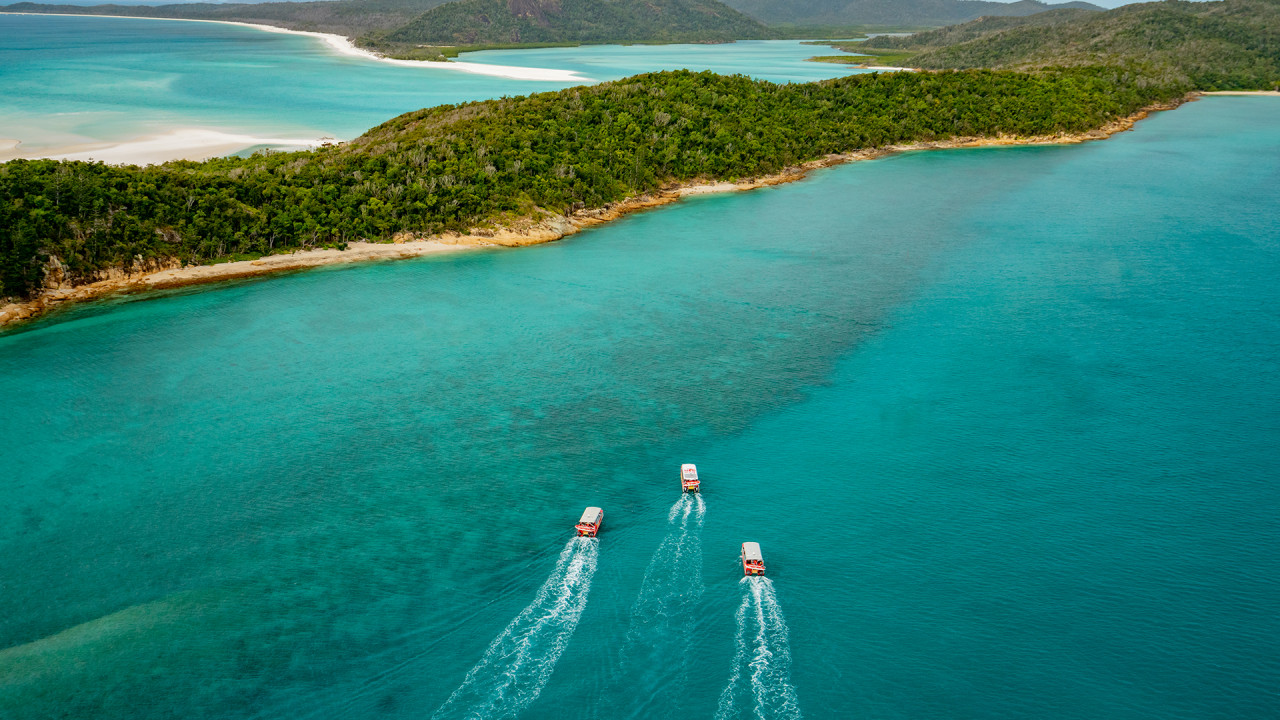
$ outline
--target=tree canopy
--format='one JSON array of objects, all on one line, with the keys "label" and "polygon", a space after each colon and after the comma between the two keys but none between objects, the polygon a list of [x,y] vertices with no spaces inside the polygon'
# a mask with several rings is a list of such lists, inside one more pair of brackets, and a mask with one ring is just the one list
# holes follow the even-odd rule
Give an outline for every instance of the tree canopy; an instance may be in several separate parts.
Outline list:
[{"label": "tree canopy", "polygon": [[895,28],[934,27],[964,22],[985,16],[1023,16],[1064,8],[1100,10],[1098,6],[1085,2],[1042,3],[1037,0],[1017,0],[1013,2],[995,2],[984,0],[725,0],[727,4],[770,25],[786,24],[799,26],[842,25]]},{"label": "tree canopy", "polygon": [[961,136],[1034,135],[1090,130],[1151,103],[1183,94],[1187,85],[1153,83],[1103,67],[1036,73],[984,71],[866,74],[813,83],[780,85],[744,77],[682,71],[647,74],[589,87],[419,110],[392,119],[349,143],[305,152],[280,152],[142,167],[68,161],[14,160],[0,166],[0,295],[24,296],[40,290],[49,257],[58,257],[73,281],[91,282],[106,270],[160,259],[199,263],[361,239],[385,240],[400,232],[427,234],[568,212],[572,207],[598,207],[675,182],[702,179],[728,180],[771,173],[832,153]]},{"label": "tree canopy", "polygon": [[1280,81],[1280,0],[1223,0],[1219,2],[1191,2],[1168,0],[1122,7],[1102,13],[1063,10],[1020,18],[989,18],[906,37],[873,37],[867,47],[914,51],[911,65],[931,69],[980,67],[1022,69],[1056,66],[1109,64],[1164,81],[1189,83],[1202,90],[1273,89]]},{"label": "tree canopy", "polygon": [[390,42],[440,44],[557,43],[566,42],[700,42],[766,38],[772,35],[764,25],[715,0],[613,0],[607,3],[596,0],[458,0],[432,9],[384,37]]}]

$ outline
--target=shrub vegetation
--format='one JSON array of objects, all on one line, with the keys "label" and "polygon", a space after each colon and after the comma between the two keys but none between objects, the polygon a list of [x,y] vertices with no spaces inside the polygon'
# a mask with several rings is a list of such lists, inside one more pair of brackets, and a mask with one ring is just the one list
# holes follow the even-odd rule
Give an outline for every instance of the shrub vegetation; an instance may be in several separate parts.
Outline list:
[{"label": "shrub vegetation", "polygon": [[105,269],[174,258],[193,263],[364,239],[385,240],[401,230],[420,234],[465,230],[483,223],[564,212],[575,207],[597,207],[681,181],[759,176],[832,153],[960,136],[1031,135],[1084,131],[1187,91],[1185,83],[1160,84],[1105,68],[1076,68],[1033,74],[1000,71],[864,74],[816,83],[780,85],[744,77],[682,71],[647,74],[590,87],[426,109],[393,118],[350,143],[304,152],[281,152],[143,167],[64,161],[12,161],[0,167],[0,295],[26,296],[40,289],[48,257],[57,256],[75,281],[92,281]]}]

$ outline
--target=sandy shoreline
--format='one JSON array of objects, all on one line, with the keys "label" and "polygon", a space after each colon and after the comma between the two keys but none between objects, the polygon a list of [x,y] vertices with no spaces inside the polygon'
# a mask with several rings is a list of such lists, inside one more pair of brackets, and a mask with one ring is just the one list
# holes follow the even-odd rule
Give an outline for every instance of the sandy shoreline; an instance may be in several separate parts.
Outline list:
[{"label": "sandy shoreline", "polygon": [[39,159],[100,161],[111,164],[157,164],[175,160],[190,160],[199,161],[223,156],[256,146],[266,146],[281,150],[312,149],[322,144],[324,138],[299,138],[261,137],[201,128],[176,128],[166,132],[119,142],[99,142],[60,146],[27,153],[23,152],[18,141],[0,140],[0,162],[16,159]]},{"label": "sandy shoreline", "polygon": [[401,232],[392,243],[350,243],[348,250],[315,250],[268,256],[255,260],[203,266],[173,267],[129,273],[117,272],[111,278],[85,285],[47,290],[33,300],[0,306],[0,327],[34,318],[68,303],[88,301],[112,295],[136,293],[257,276],[333,264],[407,258],[477,247],[515,247],[556,241],[585,229],[642,210],[665,205],[689,196],[750,190],[800,180],[816,169],[912,151],[1003,146],[1060,145],[1099,140],[1132,128],[1135,123],[1156,111],[1172,109],[1200,95],[1196,93],[1169,103],[1152,106],[1090,132],[1026,137],[1007,136],[954,138],[950,140],[889,146],[831,155],[789,168],[773,175],[736,181],[696,181],[666,186],[657,191],[597,208],[578,211],[568,216],[554,216],[538,221],[531,220],[495,230],[473,228],[468,235],[450,234],[420,237]]},{"label": "sandy shoreline", "polygon": [[[257,146],[265,146],[283,150],[314,148],[327,138],[295,138],[261,137],[218,128],[175,127],[156,134],[144,135],[118,141],[84,142],[25,150],[19,139],[0,138],[0,162],[17,159],[95,160],[113,164],[156,164],[174,160],[203,160],[223,156]],[[571,83],[590,82],[589,78],[573,71],[461,62],[428,62],[391,59],[357,47],[347,38],[333,34],[293,30],[262,24],[212,20],[59,13],[3,13],[17,15],[51,15],[61,17],[84,17],[210,23],[248,27],[271,33],[298,35],[317,39],[333,54],[387,64],[420,69],[454,71],[520,80]]]},{"label": "sandy shoreline", "polygon": [[1280,97],[1280,91],[1204,91],[1196,94],[1203,96],[1257,96]]},{"label": "sandy shoreline", "polygon": [[211,23],[247,27],[273,33],[297,35],[318,39],[336,54],[406,67],[425,69],[452,70],[476,74],[522,80],[554,82],[583,82],[591,80],[577,72],[546,68],[533,68],[450,61],[446,62],[433,62],[392,59],[355,46],[350,39],[335,34],[295,30],[270,25],[232,21],[183,18],[169,18],[67,13],[40,13],[2,12],[6,14],[34,16],[85,17],[186,22]]},{"label": "sandy shoreline", "polygon": [[466,242],[415,241],[398,244],[351,242],[347,250],[323,249],[268,256],[254,260],[199,266],[171,267],[135,273],[112,273],[113,277],[88,284],[47,290],[33,300],[0,306],[0,327],[37,317],[51,310],[71,304],[99,299],[107,296],[169,289],[304,269],[324,265],[380,260],[407,259],[437,253],[459,251],[469,247]]}]

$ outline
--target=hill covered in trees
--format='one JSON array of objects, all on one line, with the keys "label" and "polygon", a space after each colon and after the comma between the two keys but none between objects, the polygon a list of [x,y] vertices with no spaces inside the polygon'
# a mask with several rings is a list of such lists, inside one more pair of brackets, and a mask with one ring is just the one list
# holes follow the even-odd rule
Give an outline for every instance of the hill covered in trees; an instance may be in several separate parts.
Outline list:
[{"label": "hill covered in trees", "polygon": [[[149,6],[111,4],[88,6],[43,4],[24,2],[0,7],[5,12],[80,14],[229,21],[267,24],[290,29],[325,32],[347,36],[362,45],[412,58],[414,45],[491,45],[604,42],[720,42],[738,39],[759,39],[775,36],[763,24],[715,0],[459,0],[325,0],[309,2],[226,3],[198,3]],[[443,59],[436,50],[423,55],[432,59]]]},{"label": "hill covered in trees", "polygon": [[505,0],[460,0],[434,8],[386,36],[387,40],[400,43],[463,44],[594,42],[694,42],[768,38],[771,33],[764,25],[714,0]]},{"label": "hill covered in trees", "polygon": [[[1066,6],[1094,7],[1080,1],[1048,6],[1034,0],[1006,3],[969,0],[732,0],[726,5],[714,0],[410,0],[323,0],[306,2],[231,3],[189,3],[161,5],[57,5],[23,2],[0,7],[4,12],[86,14],[231,21],[266,24],[297,30],[328,32],[346,36],[362,45],[402,57],[444,59],[438,46],[613,42],[705,42],[780,36],[779,30],[767,30],[760,23],[789,25],[787,37],[829,37],[862,26],[929,27],[961,22],[983,15],[1023,15]],[[430,45],[434,47],[415,52],[415,45]]]},{"label": "hill covered in trees", "polygon": [[1022,69],[1058,66],[1113,65],[1164,82],[1188,83],[1201,90],[1271,89],[1280,84],[1280,0],[1222,0],[1218,2],[1168,1],[1125,6],[1102,13],[1063,10],[1021,18],[989,18],[906,37],[876,37],[867,43],[867,48],[912,51],[911,65],[928,69],[984,67]]},{"label": "hill covered in trees", "polygon": [[979,71],[856,75],[816,83],[778,85],[745,77],[683,71],[648,74],[589,87],[420,110],[397,117],[349,143],[308,152],[272,153],[140,168],[67,161],[11,161],[0,166],[0,296],[27,296],[41,288],[48,259],[57,256],[73,282],[91,282],[106,270],[175,259],[191,264],[364,239],[388,239],[400,232],[427,234],[525,218],[539,220],[582,207],[597,207],[681,181],[758,176],[831,154],[908,142],[944,140],[958,136],[1035,135],[1091,130],[1151,103],[1182,95],[1186,85],[1149,83],[1102,67],[1035,73]]},{"label": "hill covered in trees", "polygon": [[227,21],[267,24],[290,29],[333,33],[349,37],[361,45],[396,57],[442,60],[460,47],[544,44],[663,42],[721,42],[739,39],[761,39],[777,36],[761,23],[715,0],[459,0],[335,0],[314,2],[200,3],[149,6],[108,4],[91,6],[49,5],[25,2],[0,7],[5,12],[82,14]]},{"label": "hill covered in trees", "polygon": [[1072,8],[1095,10],[1102,9],[1087,2],[1071,2],[1048,4],[1032,0],[1023,0],[1007,3],[978,0],[724,0],[727,4],[770,25],[818,26],[827,25],[855,25],[875,27],[935,27],[965,22],[984,16],[1024,16],[1057,9]]}]

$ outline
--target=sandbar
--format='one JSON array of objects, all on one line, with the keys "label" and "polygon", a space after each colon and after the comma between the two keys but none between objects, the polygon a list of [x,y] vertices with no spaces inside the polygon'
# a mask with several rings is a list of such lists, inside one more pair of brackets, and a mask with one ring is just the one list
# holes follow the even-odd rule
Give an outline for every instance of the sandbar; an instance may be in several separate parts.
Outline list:
[{"label": "sandbar", "polygon": [[[160,133],[113,141],[86,142],[48,147],[20,148],[20,139],[0,139],[0,162],[16,159],[94,160],[114,164],[153,164],[176,160],[203,160],[222,156],[257,146],[266,146],[275,149],[302,149],[315,147],[332,138],[299,138],[259,137],[217,128],[173,128]],[[306,36],[318,40],[330,51],[339,55],[399,66],[431,70],[457,71],[519,80],[570,83],[590,82],[589,78],[567,70],[494,65],[465,62],[430,62],[390,59],[357,47],[347,38],[334,34],[293,30],[262,24],[196,19],[164,18],[144,18],[127,16],[57,13],[6,13],[18,15],[43,15],[213,23],[248,27],[265,32]]]},{"label": "sandbar", "polygon": [[112,164],[156,164],[174,160],[201,160],[224,156],[250,147],[265,146],[280,149],[307,149],[320,146],[322,138],[299,138],[261,137],[202,128],[178,128],[163,133],[117,142],[84,143],[22,152],[16,142],[0,141],[0,162],[15,159],[42,159],[100,161]]},{"label": "sandbar", "polygon": [[67,17],[89,17],[163,21],[212,23],[248,27],[267,32],[305,36],[317,39],[337,54],[406,67],[437,70],[450,70],[519,80],[570,83],[591,82],[591,79],[577,72],[559,69],[493,65],[480,63],[449,61],[443,62],[404,60],[388,58],[356,46],[348,38],[335,34],[294,30],[263,24],[228,21],[184,18],[165,18],[67,13],[6,13],[2,14],[27,15],[47,15]]}]

